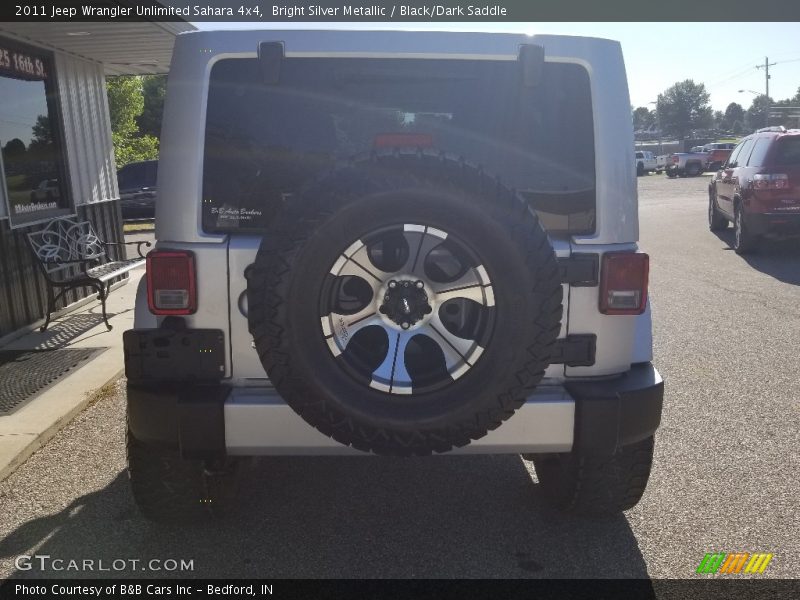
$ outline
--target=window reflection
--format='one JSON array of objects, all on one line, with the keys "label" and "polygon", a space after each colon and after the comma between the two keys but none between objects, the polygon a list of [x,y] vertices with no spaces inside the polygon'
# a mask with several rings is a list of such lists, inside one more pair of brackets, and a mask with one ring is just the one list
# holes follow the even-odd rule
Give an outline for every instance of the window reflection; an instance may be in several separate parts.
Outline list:
[{"label": "window reflection", "polygon": [[48,212],[69,206],[66,195],[62,154],[58,132],[51,61],[48,56],[33,49],[0,40],[0,144],[9,212],[12,222],[18,223],[40,218]]}]

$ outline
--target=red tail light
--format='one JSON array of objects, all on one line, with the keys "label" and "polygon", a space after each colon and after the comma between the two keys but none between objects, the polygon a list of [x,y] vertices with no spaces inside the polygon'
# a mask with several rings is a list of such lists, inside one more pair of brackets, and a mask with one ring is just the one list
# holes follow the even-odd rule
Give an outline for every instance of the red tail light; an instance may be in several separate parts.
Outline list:
[{"label": "red tail light", "polygon": [[789,178],[787,174],[757,174],[753,176],[753,188],[758,190],[769,189],[789,189]]},{"label": "red tail light", "polygon": [[604,253],[601,268],[600,295],[600,312],[609,315],[638,315],[643,313],[646,309],[649,267],[649,256],[644,253],[619,252],[619,253]]},{"label": "red tail light", "polygon": [[679,157],[675,156],[672,156],[671,159],[672,163],[676,164],[679,163],[680,160]]},{"label": "red tail light", "polygon": [[433,136],[422,133],[400,132],[396,133],[391,133],[379,134],[375,136],[373,144],[375,148],[414,147],[421,148],[428,148],[433,146]]},{"label": "red tail light", "polygon": [[186,251],[152,251],[147,255],[146,264],[147,287],[149,308],[152,313],[158,315],[186,315],[193,314],[197,309],[196,275],[194,257],[193,253]]}]

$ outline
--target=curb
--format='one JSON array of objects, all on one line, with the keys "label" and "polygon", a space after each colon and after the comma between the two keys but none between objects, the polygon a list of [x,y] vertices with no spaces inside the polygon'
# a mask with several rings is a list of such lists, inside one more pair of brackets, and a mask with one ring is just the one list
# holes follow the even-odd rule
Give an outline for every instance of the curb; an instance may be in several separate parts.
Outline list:
[{"label": "curb", "polygon": [[5,466],[0,469],[0,483],[18,469],[22,464],[66,426],[92,402],[99,391],[110,384],[120,379],[124,373],[124,369],[119,369],[115,374],[98,387],[86,392],[83,399],[64,414],[59,417],[56,421],[44,430],[36,434],[33,440],[27,445]]}]

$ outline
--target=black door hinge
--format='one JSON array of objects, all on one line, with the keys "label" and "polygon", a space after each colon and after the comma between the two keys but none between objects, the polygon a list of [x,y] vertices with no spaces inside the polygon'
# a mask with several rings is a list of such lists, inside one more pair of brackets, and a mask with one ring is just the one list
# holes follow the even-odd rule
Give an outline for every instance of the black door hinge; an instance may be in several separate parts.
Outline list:
[{"label": "black door hinge", "polygon": [[558,258],[558,262],[561,275],[561,282],[577,287],[593,287],[598,285],[599,281],[598,275],[599,271],[599,255],[590,253],[576,253],[567,258]]},{"label": "black door hinge", "polygon": [[596,343],[596,334],[577,334],[575,335],[569,335],[565,338],[557,339],[552,350],[550,364],[563,364],[570,367],[587,366],[591,366],[595,363]]}]

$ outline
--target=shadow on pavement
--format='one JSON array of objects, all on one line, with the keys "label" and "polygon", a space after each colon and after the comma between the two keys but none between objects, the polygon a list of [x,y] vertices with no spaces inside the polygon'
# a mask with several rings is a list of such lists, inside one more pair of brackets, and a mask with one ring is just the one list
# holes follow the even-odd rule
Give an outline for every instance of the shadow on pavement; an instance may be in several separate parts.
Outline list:
[{"label": "shadow on pavement", "polygon": [[[800,239],[788,239],[784,240],[761,240],[753,253],[741,256],[753,268],[782,282],[794,285],[800,285]],[[732,249],[734,241],[733,230],[729,228],[719,232],[715,232],[718,238]]]},{"label": "shadow on pavement", "polygon": [[[245,467],[237,510],[229,518],[187,527],[156,525],[144,520],[135,508],[124,471],[102,490],[81,497],[57,513],[24,523],[0,542],[0,559],[7,564],[40,544],[36,554],[65,559],[102,559],[108,569],[114,559],[160,559],[193,560],[193,571],[179,573],[122,571],[116,575],[206,577],[310,577],[381,578],[648,577],[641,551],[625,517],[621,516],[599,521],[566,516],[546,508],[538,486],[518,456],[454,456],[418,459],[307,457],[269,457]],[[14,577],[69,577],[114,576],[114,572],[49,571],[15,571]]]},{"label": "shadow on pavement", "polygon": [[[26,347],[34,349],[56,349],[69,346],[76,339],[103,322],[101,313],[83,312],[78,314],[72,314],[54,319],[46,331],[41,332],[37,329],[28,334],[24,339]],[[117,313],[108,313],[110,319]]]}]

